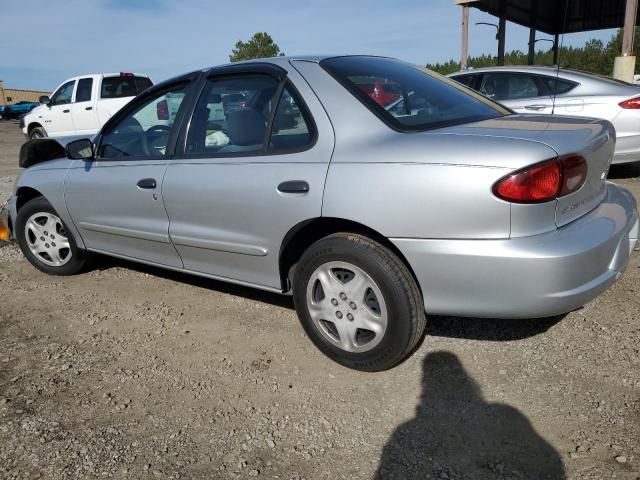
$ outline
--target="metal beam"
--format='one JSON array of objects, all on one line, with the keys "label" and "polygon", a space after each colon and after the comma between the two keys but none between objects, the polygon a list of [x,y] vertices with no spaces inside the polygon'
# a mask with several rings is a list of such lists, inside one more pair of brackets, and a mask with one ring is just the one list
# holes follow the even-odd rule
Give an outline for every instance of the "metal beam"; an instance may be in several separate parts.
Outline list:
[{"label": "metal beam", "polygon": [[534,65],[535,49],[536,31],[534,27],[531,27],[530,30],[529,34],[528,55],[528,65]]},{"label": "metal beam", "polygon": [[461,70],[466,70],[468,66],[468,48],[469,30],[468,26],[469,18],[469,5],[463,5],[462,10],[462,27],[461,50]]},{"label": "metal beam", "polygon": [[506,26],[506,18],[502,15],[499,20],[498,37],[498,53],[497,66],[504,66],[505,60],[505,48]]}]

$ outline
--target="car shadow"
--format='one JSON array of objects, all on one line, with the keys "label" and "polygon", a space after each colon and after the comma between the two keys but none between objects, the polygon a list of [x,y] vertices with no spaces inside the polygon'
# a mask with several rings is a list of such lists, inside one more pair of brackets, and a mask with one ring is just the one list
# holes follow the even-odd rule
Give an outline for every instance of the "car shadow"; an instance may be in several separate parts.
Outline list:
[{"label": "car shadow", "polygon": [[101,255],[95,257],[89,270],[106,270],[117,267],[123,268],[181,283],[208,290],[214,290],[218,292],[262,302],[283,308],[294,309],[293,301],[292,297],[258,289],[190,274],[147,265],[116,258]]},{"label": "car shadow", "polygon": [[634,162],[630,163],[611,165],[608,175],[608,179],[624,179],[636,177],[640,177],[640,162]]},{"label": "car shadow", "polygon": [[[543,333],[563,319],[567,315],[538,319],[498,319],[455,317],[428,315],[425,333],[415,347],[414,352],[421,346],[426,336],[431,336],[492,341],[513,341],[532,337]],[[223,293],[266,303],[283,308],[294,310],[293,297],[249,287],[175,271],[147,265],[107,256],[96,256],[91,266],[92,270],[106,270],[116,267],[124,268],[209,290],[213,290]]]},{"label": "car shadow", "polygon": [[500,319],[433,316],[428,316],[427,329],[427,335],[432,336],[490,341],[510,341],[526,339],[543,333],[547,331],[566,317],[566,313],[558,316],[534,319]]},{"label": "car shadow", "polygon": [[510,478],[544,480],[560,480],[566,478],[561,457],[549,443],[537,433],[525,415],[512,406],[484,401],[479,385],[466,372],[458,358],[450,352],[440,351],[428,354],[423,361],[422,394],[414,418],[399,426],[390,437],[383,449],[375,480],[442,479],[481,479],[486,480]]}]

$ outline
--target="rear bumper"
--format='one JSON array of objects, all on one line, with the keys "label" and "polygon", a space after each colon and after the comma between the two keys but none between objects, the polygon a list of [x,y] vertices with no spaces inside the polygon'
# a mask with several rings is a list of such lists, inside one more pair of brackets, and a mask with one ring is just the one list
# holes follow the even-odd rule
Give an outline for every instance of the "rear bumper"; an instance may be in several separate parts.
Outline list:
[{"label": "rear bumper", "polygon": [[591,212],[565,226],[554,231],[534,236],[501,240],[445,240],[391,239],[411,264],[420,284],[427,312],[435,314],[503,318],[534,318],[550,316],[568,312],[588,302],[609,288],[620,276],[625,269],[638,238],[638,213],[635,200],[627,190],[613,184],[607,184],[607,195],[601,204]]}]

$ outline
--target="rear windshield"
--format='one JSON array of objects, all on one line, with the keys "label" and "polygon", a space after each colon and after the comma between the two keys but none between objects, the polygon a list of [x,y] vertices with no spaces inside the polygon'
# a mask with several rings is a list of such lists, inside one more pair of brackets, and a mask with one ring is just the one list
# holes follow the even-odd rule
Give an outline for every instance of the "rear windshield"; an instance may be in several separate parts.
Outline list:
[{"label": "rear windshield", "polygon": [[106,99],[115,98],[130,97],[135,96],[153,85],[150,79],[146,77],[128,76],[119,76],[117,77],[107,77],[102,80],[101,94],[101,98]]},{"label": "rear windshield", "polygon": [[413,65],[394,59],[360,56],[328,58],[322,61],[321,66],[326,70],[381,119],[394,129],[402,131],[419,131],[495,118],[509,114],[509,110],[465,88],[456,82]]}]

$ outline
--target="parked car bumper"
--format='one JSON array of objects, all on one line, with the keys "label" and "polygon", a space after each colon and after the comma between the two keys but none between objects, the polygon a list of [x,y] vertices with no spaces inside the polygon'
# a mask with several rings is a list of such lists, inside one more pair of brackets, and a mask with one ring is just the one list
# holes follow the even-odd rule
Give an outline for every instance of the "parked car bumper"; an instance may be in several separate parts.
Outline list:
[{"label": "parked car bumper", "polygon": [[555,231],[528,237],[499,240],[451,240],[391,239],[408,260],[417,277],[424,296],[425,308],[428,313],[435,314],[501,318],[538,318],[561,314],[575,309],[588,302],[609,288],[621,275],[627,266],[638,237],[638,214],[636,202],[630,193],[621,187],[609,183],[606,197],[600,205],[588,214]]}]

